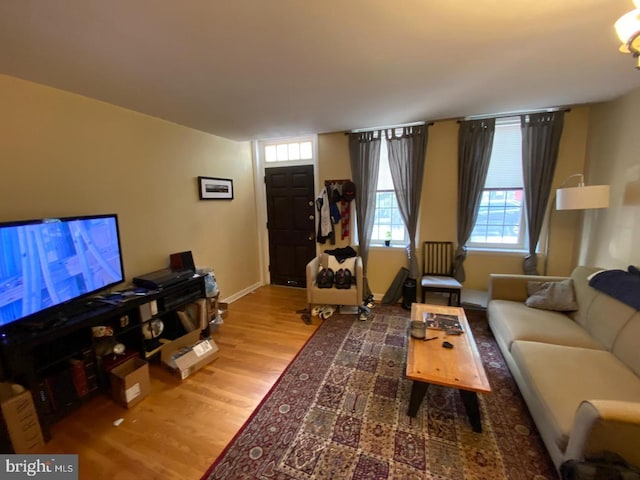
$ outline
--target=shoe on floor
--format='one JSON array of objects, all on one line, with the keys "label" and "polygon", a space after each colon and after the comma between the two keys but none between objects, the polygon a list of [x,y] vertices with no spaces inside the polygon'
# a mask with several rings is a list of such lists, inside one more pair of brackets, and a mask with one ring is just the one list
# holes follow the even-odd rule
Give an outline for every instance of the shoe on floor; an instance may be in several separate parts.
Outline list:
[{"label": "shoe on floor", "polygon": [[327,307],[328,306],[325,305],[321,306],[314,306],[311,310],[311,312],[310,312],[312,316],[319,316],[323,309]]},{"label": "shoe on floor", "polygon": [[325,320],[330,317],[332,316],[336,309],[334,306],[325,306],[321,311],[319,315],[323,320]]}]

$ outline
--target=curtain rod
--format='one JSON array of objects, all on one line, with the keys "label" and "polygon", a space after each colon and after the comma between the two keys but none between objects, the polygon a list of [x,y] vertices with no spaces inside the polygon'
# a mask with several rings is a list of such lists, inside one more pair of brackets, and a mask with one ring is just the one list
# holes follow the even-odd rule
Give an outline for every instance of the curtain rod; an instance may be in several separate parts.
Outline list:
[{"label": "curtain rod", "polygon": [[512,112],[508,113],[504,113],[492,115],[479,115],[475,116],[473,115],[465,117],[457,120],[458,123],[469,120],[495,119],[502,118],[514,117],[531,114],[540,113],[566,112],[570,112],[571,108],[558,108],[554,109],[543,109],[527,111]]},{"label": "curtain rod", "polygon": [[360,133],[376,131],[391,129],[402,128],[414,126],[420,126],[422,125],[429,126],[434,124],[434,122],[430,122],[420,121],[421,122],[416,122],[401,124],[368,128],[356,129],[343,133],[348,136],[351,133]]}]

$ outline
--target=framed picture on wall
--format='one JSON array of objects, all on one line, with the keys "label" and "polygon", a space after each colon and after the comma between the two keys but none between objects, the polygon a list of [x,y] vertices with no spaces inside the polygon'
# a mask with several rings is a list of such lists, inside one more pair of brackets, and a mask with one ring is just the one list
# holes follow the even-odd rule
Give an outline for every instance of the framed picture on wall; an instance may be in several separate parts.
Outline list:
[{"label": "framed picture on wall", "polygon": [[198,176],[199,190],[199,195],[201,200],[214,200],[223,199],[230,200],[234,198],[233,185],[233,180],[229,179],[210,177]]}]

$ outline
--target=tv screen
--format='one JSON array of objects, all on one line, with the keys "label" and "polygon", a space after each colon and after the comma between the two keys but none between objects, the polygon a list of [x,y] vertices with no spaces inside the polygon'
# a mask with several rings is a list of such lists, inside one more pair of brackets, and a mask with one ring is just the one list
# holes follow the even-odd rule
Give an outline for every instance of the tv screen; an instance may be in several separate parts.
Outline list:
[{"label": "tv screen", "polygon": [[0,328],[17,321],[35,316],[48,310],[115,285],[124,281],[117,214],[23,221],[0,224]]}]

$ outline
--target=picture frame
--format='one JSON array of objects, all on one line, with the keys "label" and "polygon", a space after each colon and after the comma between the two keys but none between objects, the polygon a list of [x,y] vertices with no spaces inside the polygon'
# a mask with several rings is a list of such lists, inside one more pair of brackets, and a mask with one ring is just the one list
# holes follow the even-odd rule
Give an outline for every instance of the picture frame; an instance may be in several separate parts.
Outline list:
[{"label": "picture frame", "polygon": [[199,192],[199,196],[200,200],[232,200],[234,197],[233,180],[229,179],[212,177],[198,176]]}]

